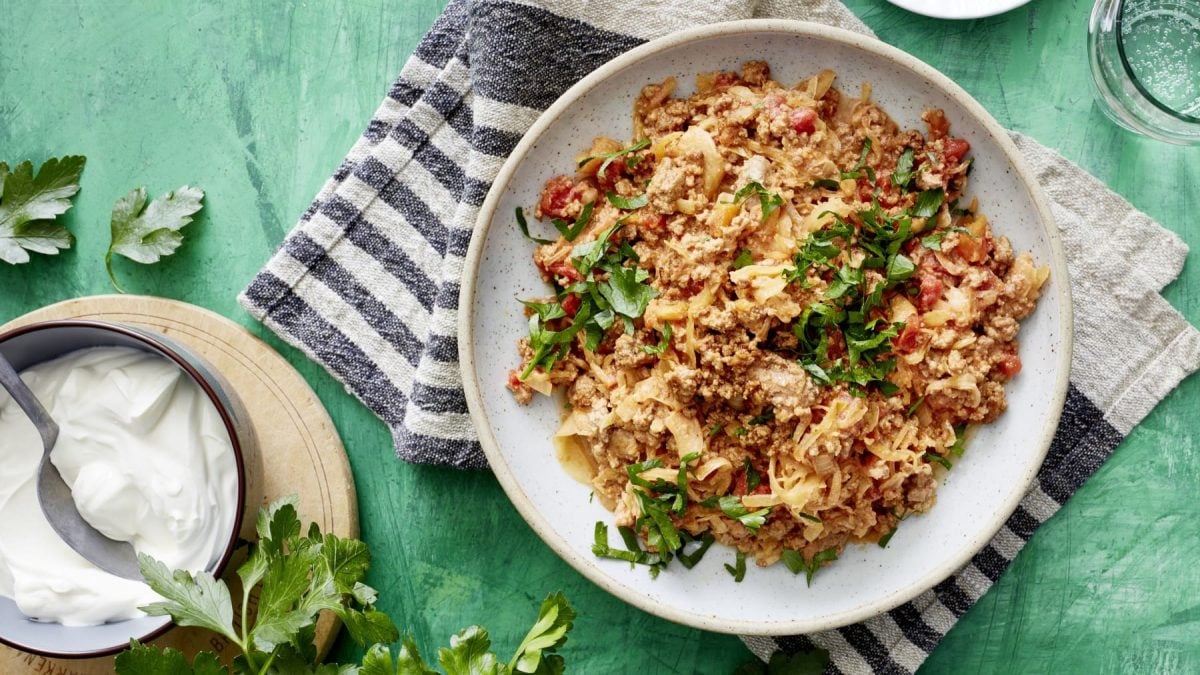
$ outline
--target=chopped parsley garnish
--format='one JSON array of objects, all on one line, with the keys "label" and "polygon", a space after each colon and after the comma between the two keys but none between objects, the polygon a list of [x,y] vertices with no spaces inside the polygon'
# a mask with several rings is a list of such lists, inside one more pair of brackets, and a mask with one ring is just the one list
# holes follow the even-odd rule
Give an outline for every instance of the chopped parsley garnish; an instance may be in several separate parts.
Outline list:
[{"label": "chopped parsley garnish", "polygon": [[535,237],[530,234],[527,221],[524,215],[523,208],[517,207],[515,210],[515,215],[517,222],[519,228],[524,237],[536,243],[544,245],[554,243],[550,240]]},{"label": "chopped parsley garnish", "polygon": [[901,189],[906,189],[913,177],[914,151],[912,148],[906,148],[898,158],[896,169],[891,177],[893,185]]},{"label": "chopped parsley garnish", "polygon": [[823,521],[818,517],[814,515],[804,512],[800,512],[799,515],[801,518],[817,523],[823,523]]},{"label": "chopped parsley garnish", "polygon": [[[603,158],[604,160],[598,168],[596,173],[602,175],[613,160],[645,148],[651,144],[649,138],[638,141],[632,145],[611,153],[606,153],[595,155],[591,155],[579,160],[577,166],[581,167],[591,160]],[[628,157],[625,164],[629,167],[635,166],[639,157]]]},{"label": "chopped parsley garnish", "polygon": [[771,421],[775,418],[775,414],[773,408],[767,408],[761,413],[755,416],[749,420],[748,424],[752,426],[762,425]]},{"label": "chopped parsley garnish", "polygon": [[911,215],[915,217],[928,218],[934,216],[940,208],[945,198],[944,191],[940,188],[919,192],[915,203],[911,210]]},{"label": "chopped parsley garnish", "polygon": [[657,345],[643,345],[643,350],[647,353],[661,355],[665,352],[669,345],[673,336],[673,329],[671,323],[664,323],[661,335],[661,339]]},{"label": "chopped parsley garnish", "polygon": [[967,228],[959,227],[953,227],[948,230],[941,230],[924,237],[920,240],[923,247],[940,252],[943,238],[948,234],[952,232],[957,232],[973,236]]},{"label": "chopped parsley garnish", "polygon": [[732,268],[736,270],[753,264],[752,254],[749,249],[742,249],[732,263]]},{"label": "chopped parsley garnish", "polygon": [[812,187],[836,191],[840,190],[840,182],[832,179],[817,179],[812,182]]},{"label": "chopped parsley garnish", "polygon": [[[682,565],[688,569],[693,568],[701,559],[715,541],[711,533],[705,532],[699,541],[700,545],[690,553],[685,553],[682,548],[676,555]],[[685,533],[685,537],[691,541],[685,541],[685,547],[696,540]]]},{"label": "chopped parsley garnish", "polygon": [[708,432],[708,437],[714,437],[724,429],[724,425],[720,423],[716,423]]},{"label": "chopped parsley garnish", "polygon": [[886,548],[888,544],[898,529],[898,525],[893,527],[890,531],[879,539],[878,544],[880,548]]},{"label": "chopped parsley garnish", "polygon": [[[571,263],[584,278],[560,290],[556,303],[525,302],[526,306],[533,310],[529,324],[529,347],[534,353],[520,378],[525,380],[538,366],[548,371],[569,352],[571,342],[581,331],[584,335],[584,348],[593,351],[598,348],[608,329],[620,318],[625,324],[626,332],[633,333],[633,320],[642,316],[650,300],[658,294],[647,282],[650,273],[636,266],[637,256],[627,242],[615,247],[611,238],[624,224],[619,221],[592,241],[575,245],[571,252]],[[549,327],[549,322],[568,318],[561,302],[570,294],[578,296],[580,302],[569,324],[556,330]],[[599,279],[596,273],[604,273]]]},{"label": "chopped parsley garnish", "polygon": [[961,457],[965,450],[965,446],[967,425],[964,424],[954,427],[956,437],[955,441],[948,449],[948,453],[952,454],[956,457]]},{"label": "chopped parsley garnish", "polygon": [[749,431],[744,427],[740,426],[736,428],[732,432],[735,437],[742,437],[746,435]]},{"label": "chopped parsley garnish", "polygon": [[766,507],[752,512],[742,503],[742,498],[734,495],[729,495],[718,499],[719,507],[725,515],[737,520],[754,533],[765,523],[766,516],[770,513],[771,507]]},{"label": "chopped parsley garnish", "polygon": [[931,461],[942,465],[947,470],[951,469],[953,465],[946,457],[937,453],[930,451],[926,451],[923,456]]},{"label": "chopped parsley garnish", "polygon": [[741,203],[745,198],[751,194],[757,194],[762,212],[761,220],[764,222],[769,218],[771,214],[781,206],[783,202],[782,197],[778,194],[770,192],[762,185],[756,181],[752,181],[737,191],[734,196],[734,204]]},{"label": "chopped parsley garnish", "polygon": [[752,493],[758,488],[761,483],[761,476],[752,466],[748,458],[744,460],[743,469],[746,479],[746,494]]},{"label": "chopped parsley garnish", "polygon": [[817,552],[809,562],[805,560],[802,554],[798,551],[785,549],[781,555],[781,559],[793,574],[798,574],[802,571],[805,572],[807,585],[811,586],[813,577],[824,563],[836,560],[838,556],[836,547]]},{"label": "chopped parsley garnish", "polygon": [[648,195],[644,193],[634,197],[624,197],[610,190],[606,195],[608,202],[619,209],[626,210],[635,210],[646,206],[648,202]]},{"label": "chopped parsley garnish", "polygon": [[[809,305],[791,327],[798,342],[799,363],[818,384],[848,383],[852,394],[865,395],[869,387],[889,396],[899,389],[886,379],[897,363],[891,356],[891,342],[905,326],[901,323],[889,324],[883,311],[883,294],[912,278],[917,270],[914,262],[900,250],[913,237],[912,224],[916,207],[896,215],[887,215],[875,197],[869,207],[844,217],[830,211],[819,215],[832,215],[832,222],[824,228],[811,233],[802,241],[793,257],[795,267],[784,272],[786,281],[810,285],[809,277],[813,272],[828,280],[821,300]],[[943,198],[939,189],[935,195],[917,199],[921,208],[938,208]],[[831,358],[830,347],[838,337],[845,345],[845,356]],[[860,259],[841,255],[852,243],[866,255]],[[857,260],[857,266],[838,260]]]},{"label": "chopped parsley garnish", "polygon": [[745,553],[739,550],[736,552],[735,565],[725,564],[725,568],[733,577],[735,582],[740,583],[744,578],[746,571]]},{"label": "chopped parsley garnish", "polygon": [[578,217],[573,225],[568,225],[565,221],[556,218],[551,221],[558,232],[568,241],[573,241],[583,230],[589,223],[591,219],[593,211],[593,202],[589,202],[584,204]]},{"label": "chopped parsley garnish", "polygon": [[872,147],[872,142],[869,137],[864,140],[858,161],[854,167],[849,171],[840,173],[840,179],[856,179],[861,177],[865,174],[869,181],[875,183],[875,174],[874,169],[866,164],[869,155]]}]

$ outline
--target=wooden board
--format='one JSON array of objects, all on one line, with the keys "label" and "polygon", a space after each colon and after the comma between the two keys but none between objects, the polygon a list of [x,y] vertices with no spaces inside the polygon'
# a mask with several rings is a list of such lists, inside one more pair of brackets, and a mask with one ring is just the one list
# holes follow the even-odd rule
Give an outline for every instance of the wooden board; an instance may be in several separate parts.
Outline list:
[{"label": "wooden board", "polygon": [[[302,523],[317,522],[323,531],[346,537],[359,536],[356,494],[345,450],[326,410],[303,378],[273,349],[231,320],[204,309],[181,302],[156,297],[107,295],[65,301],[30,313],[0,327],[0,331],[39,321],[78,318],[129,324],[163,333],[197,351],[226,378],[245,406],[255,432],[261,465],[247,460],[248,481],[257,486],[246,491],[263,497],[246,504],[242,538],[253,536],[256,511],[262,505],[289,494],[299,494],[299,515]],[[51,673],[66,675],[87,675],[113,672],[113,657],[78,660],[51,660],[0,646],[0,674]],[[202,650],[214,650],[227,662],[236,654],[223,639],[207,631],[193,628],[173,628],[152,643],[176,648],[190,655]],[[339,627],[332,616],[325,616],[318,625],[316,644],[322,656],[330,649]],[[241,594],[235,570],[245,554],[239,550],[223,577],[237,598]]]}]

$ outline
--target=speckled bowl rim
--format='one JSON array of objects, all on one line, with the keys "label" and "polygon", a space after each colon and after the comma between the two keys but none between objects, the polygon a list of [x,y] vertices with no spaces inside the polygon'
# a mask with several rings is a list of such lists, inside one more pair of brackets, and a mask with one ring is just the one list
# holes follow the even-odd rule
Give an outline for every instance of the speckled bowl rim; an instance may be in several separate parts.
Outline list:
[{"label": "speckled bowl rim", "polygon": [[[217,410],[230,440],[235,460],[237,484],[237,506],[233,526],[220,558],[207,570],[219,579],[223,575],[238,547],[243,521],[247,494],[246,451],[242,444],[235,415],[209,379],[210,374],[227,397],[237,395],[214,368],[206,366],[207,373],[203,373],[190,362],[189,357],[203,364],[208,363],[199,355],[174,341],[169,342],[138,328],[119,323],[80,319],[62,319],[35,322],[0,333],[0,346],[12,339],[28,334],[63,328],[87,328],[110,332],[140,342],[158,354],[174,363],[198,385]],[[58,652],[36,648],[18,643],[0,634],[0,643],[23,652],[56,659],[73,660],[96,658],[114,655],[129,649],[128,642],[97,649],[73,652]],[[146,643],[164,634],[177,624],[169,617],[164,617],[165,621],[160,625],[135,638],[142,643]]]},{"label": "speckled bowl rim", "polygon": [[[571,87],[534,122],[502,166],[480,210],[466,258],[459,302],[459,356],[468,408],[483,449],[495,475],[517,510],[535,531],[560,557],[591,581],[631,605],[668,620],[701,629],[731,634],[780,635],[811,633],[857,623],[890,610],[920,595],[961,568],[995,536],[1029,489],[1049,450],[1068,393],[1073,327],[1069,277],[1063,247],[1053,215],[1036,180],[1008,133],[977,101],[945,75],[911,55],[875,39],[839,28],[803,21],[754,19],[696,27],[655,39],[607,62]],[[960,104],[993,137],[1031,196],[1051,252],[1052,286],[1060,307],[1057,371],[1051,405],[1046,411],[1037,458],[1025,467],[1021,490],[1015,490],[991,520],[979,526],[969,543],[901,592],[882,595],[853,609],[814,619],[786,620],[732,620],[681,610],[638,594],[605,574],[594,561],[576,553],[532,504],[506,462],[484,408],[474,356],[474,301],[485,244],[499,200],[520,164],[541,135],[585,93],[657,53],[694,41],[758,33],[783,34],[838,42],[890,61],[916,74]]]}]

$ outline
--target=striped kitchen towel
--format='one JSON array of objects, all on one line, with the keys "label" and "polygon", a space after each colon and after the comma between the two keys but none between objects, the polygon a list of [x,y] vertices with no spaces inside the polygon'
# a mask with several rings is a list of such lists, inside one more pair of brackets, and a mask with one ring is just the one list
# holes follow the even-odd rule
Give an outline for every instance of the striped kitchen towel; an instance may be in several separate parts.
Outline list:
[{"label": "striped kitchen towel", "polygon": [[[647,0],[629,4],[616,0],[453,0],[404,68],[363,134],[277,253],[239,299],[248,311],[327,369],[390,426],[400,459],[478,469],[487,467],[468,418],[457,361],[456,319],[459,283],[476,215],[501,164],[536,117],[574,82],[607,60],[654,37],[696,24],[755,17],[805,19],[871,33],[837,0]],[[1078,167],[1026,137],[1013,134],[1052,202],[1068,258],[1075,304],[1075,343],[1070,390],[1060,427],[1036,484],[994,540],[960,571],[915,600],[874,619],[835,631],[784,638],[744,637],[751,649],[764,659],[777,649],[792,652],[819,647],[831,652],[830,672],[914,672],[943,636],[1003,572],[1027,540],[1102,463],[1126,435],[1180,380],[1200,366],[1200,334],[1158,294],[1180,272],[1187,252],[1185,244]]]}]

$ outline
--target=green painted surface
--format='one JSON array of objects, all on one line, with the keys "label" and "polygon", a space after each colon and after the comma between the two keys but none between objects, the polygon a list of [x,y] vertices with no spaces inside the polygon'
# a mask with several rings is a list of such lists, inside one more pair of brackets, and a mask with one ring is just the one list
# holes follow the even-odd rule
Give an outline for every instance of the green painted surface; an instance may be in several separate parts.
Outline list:
[{"label": "green painted surface", "polygon": [[[488,474],[409,466],[394,460],[385,428],[330,377],[248,318],[234,301],[350,147],[414,45],[439,12],[444,0],[283,3],[224,0],[199,1],[122,3],[0,0],[0,159],[15,161],[72,153],[89,156],[81,192],[67,221],[79,239],[74,251],[13,269],[0,263],[0,322],[58,300],[111,291],[103,270],[109,211],[115,199],[140,184],[156,194],[189,182],[207,190],[207,206],[179,254],[150,269],[119,261],[117,271],[128,290],[187,300],[234,318],[278,348],[306,376],[330,411],[348,448],[358,488],[363,534],[377,557],[369,580],[381,590],[382,605],[429,650],[465,624],[483,621],[506,652],[523,634],[542,595],[563,588],[582,613],[566,654],[576,673],[725,673],[750,656],[735,638],[677,627],[626,606],[577,575],[534,536]],[[1041,530],[1000,582],[949,635],[922,672],[1200,672],[1200,542],[1196,535],[1200,465],[1194,410],[1200,402],[1200,380],[1192,379],[1166,399],[1056,518]],[[1087,1],[1041,0],[1003,16],[972,22],[944,22],[919,17],[874,0],[852,0],[851,7],[884,38],[947,72],[1004,123],[1031,135],[1077,161],[1194,246],[1200,243],[1194,215],[1200,205],[1200,148],[1178,149],[1114,130],[1091,101],[1085,51]],[[1200,322],[1200,271],[1192,263],[1165,295],[1194,322]],[[358,652],[345,642],[336,652],[347,659]]]}]

